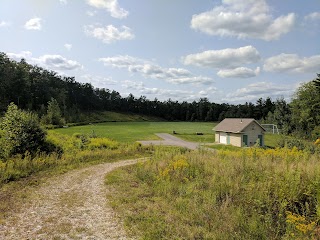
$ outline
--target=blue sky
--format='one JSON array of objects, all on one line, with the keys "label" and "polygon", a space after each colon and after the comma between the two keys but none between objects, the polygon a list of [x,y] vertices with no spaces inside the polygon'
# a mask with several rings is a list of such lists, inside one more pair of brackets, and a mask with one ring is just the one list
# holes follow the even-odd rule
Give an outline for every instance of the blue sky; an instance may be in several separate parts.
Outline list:
[{"label": "blue sky", "polygon": [[30,63],[55,71],[62,75],[73,76],[80,82],[89,82],[96,87],[116,90],[124,97],[131,93],[137,97],[143,95],[150,99],[188,101],[197,100],[203,96],[214,102],[242,103],[268,97],[275,98],[283,97],[289,100],[294,92],[301,83],[313,80],[320,71],[320,0],[298,0],[181,0],[63,0],[0,0],[0,51],[6,53],[9,57],[18,61],[23,57]]}]

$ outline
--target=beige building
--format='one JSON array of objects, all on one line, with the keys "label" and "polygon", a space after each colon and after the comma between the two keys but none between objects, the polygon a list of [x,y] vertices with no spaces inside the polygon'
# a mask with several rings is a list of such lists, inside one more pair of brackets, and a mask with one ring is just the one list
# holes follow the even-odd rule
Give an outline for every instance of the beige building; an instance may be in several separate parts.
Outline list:
[{"label": "beige building", "polygon": [[264,146],[264,136],[265,130],[255,119],[241,118],[226,118],[217,125],[213,130],[215,130],[215,143],[228,144],[240,147],[249,146],[253,146],[259,140],[260,146]]}]

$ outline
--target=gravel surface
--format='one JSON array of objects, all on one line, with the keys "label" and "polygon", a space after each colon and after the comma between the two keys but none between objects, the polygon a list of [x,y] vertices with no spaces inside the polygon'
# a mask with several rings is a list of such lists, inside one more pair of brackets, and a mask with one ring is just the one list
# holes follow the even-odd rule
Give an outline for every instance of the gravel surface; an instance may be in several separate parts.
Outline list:
[{"label": "gravel surface", "polygon": [[164,140],[143,141],[138,141],[143,145],[166,145],[183,147],[190,148],[188,149],[194,150],[198,148],[199,148],[199,144],[197,143],[185,141],[170,134],[164,133],[157,133],[155,134]]},{"label": "gravel surface", "polygon": [[101,164],[78,170],[74,170],[62,175],[49,178],[44,183],[37,187],[26,199],[25,205],[22,209],[25,211],[13,215],[0,224],[0,239],[86,239],[129,239],[126,234],[122,226],[122,223],[110,206],[108,204],[106,196],[108,190],[104,183],[104,178],[106,174],[116,168],[137,163],[139,159]]}]

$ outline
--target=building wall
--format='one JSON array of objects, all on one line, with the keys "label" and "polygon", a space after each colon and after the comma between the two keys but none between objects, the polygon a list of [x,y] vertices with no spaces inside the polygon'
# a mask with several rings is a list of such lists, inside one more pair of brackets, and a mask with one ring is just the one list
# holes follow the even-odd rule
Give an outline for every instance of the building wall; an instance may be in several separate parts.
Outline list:
[{"label": "building wall", "polygon": [[216,132],[215,135],[215,143],[220,143],[220,136],[219,132]]},{"label": "building wall", "polygon": [[244,129],[244,134],[248,135],[248,146],[253,146],[256,142],[258,139],[258,135],[262,135],[263,141],[263,145],[264,143],[264,132],[263,130],[257,123],[253,122],[248,127]]},{"label": "building wall", "polygon": [[230,144],[236,146],[241,147],[242,145],[242,134],[230,133]]}]

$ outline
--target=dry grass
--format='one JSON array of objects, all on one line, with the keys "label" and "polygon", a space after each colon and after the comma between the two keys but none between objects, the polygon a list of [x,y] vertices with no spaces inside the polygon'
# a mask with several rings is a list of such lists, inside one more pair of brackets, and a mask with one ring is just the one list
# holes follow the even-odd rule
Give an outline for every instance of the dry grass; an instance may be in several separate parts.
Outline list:
[{"label": "dry grass", "polygon": [[[158,151],[152,161],[142,164],[115,171],[106,177],[106,183],[114,188],[114,192],[108,196],[112,200],[114,208],[122,214],[128,227],[136,233],[141,234],[143,239],[290,239],[294,236],[301,239],[320,238],[318,225],[320,217],[320,157],[307,152],[285,149],[270,149],[266,150],[253,148],[239,151],[221,150],[215,154],[203,151],[182,153],[176,150],[170,151]],[[305,220],[299,222],[287,222],[292,214]]]}]

